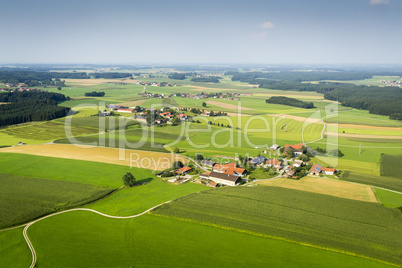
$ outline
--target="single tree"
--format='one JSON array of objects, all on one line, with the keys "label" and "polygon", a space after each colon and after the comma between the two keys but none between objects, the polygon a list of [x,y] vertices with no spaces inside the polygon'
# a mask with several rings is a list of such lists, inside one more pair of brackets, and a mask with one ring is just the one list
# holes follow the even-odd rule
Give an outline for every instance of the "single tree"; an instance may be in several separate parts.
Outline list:
[{"label": "single tree", "polygon": [[202,154],[196,154],[194,158],[196,161],[202,161],[204,158]]},{"label": "single tree", "polygon": [[202,105],[203,107],[207,107],[207,106],[206,102],[203,102]]},{"label": "single tree", "polygon": [[174,153],[176,154],[180,153],[180,149],[177,147],[174,148]]},{"label": "single tree", "polygon": [[134,176],[129,172],[127,172],[123,177],[123,182],[125,186],[127,186],[131,187],[135,185],[136,184],[136,180]]},{"label": "single tree", "polygon": [[61,89],[60,85],[59,87],[57,87],[58,90],[62,90]]},{"label": "single tree", "polygon": [[172,165],[172,169],[179,169],[183,167],[184,166],[182,162],[180,161],[175,161]]}]

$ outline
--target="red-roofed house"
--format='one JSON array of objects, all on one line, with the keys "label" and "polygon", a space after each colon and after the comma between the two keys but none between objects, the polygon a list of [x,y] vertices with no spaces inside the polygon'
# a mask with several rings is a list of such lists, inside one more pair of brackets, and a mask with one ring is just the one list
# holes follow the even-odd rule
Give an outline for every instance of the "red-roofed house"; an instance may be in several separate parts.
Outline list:
[{"label": "red-roofed house", "polygon": [[193,169],[188,166],[185,166],[181,168],[176,171],[177,174],[186,174],[192,170]]},{"label": "red-roofed house", "polygon": [[286,144],[284,148],[285,152],[288,147],[292,148],[293,151],[295,156],[299,156],[299,155],[303,154],[303,147],[306,146],[302,143],[298,143],[300,144],[292,145]]},{"label": "red-roofed house", "polygon": [[178,114],[177,116],[183,121],[187,120],[188,116],[185,114]]},{"label": "red-roofed house", "polygon": [[222,173],[230,175],[240,176],[244,176],[246,172],[246,170],[245,169],[236,167],[235,163],[229,163],[225,165],[223,165],[217,164],[213,166],[213,171],[215,172]]},{"label": "red-roofed house", "polygon": [[269,167],[273,166],[274,167],[276,168],[281,167],[282,163],[280,160],[276,159],[268,159],[267,161],[266,159],[265,165]]},{"label": "red-roofed house", "polygon": [[319,164],[316,164],[312,166],[309,172],[310,172],[311,175],[319,175],[320,173],[324,175],[333,175],[335,171],[335,169],[333,168],[326,168]]}]

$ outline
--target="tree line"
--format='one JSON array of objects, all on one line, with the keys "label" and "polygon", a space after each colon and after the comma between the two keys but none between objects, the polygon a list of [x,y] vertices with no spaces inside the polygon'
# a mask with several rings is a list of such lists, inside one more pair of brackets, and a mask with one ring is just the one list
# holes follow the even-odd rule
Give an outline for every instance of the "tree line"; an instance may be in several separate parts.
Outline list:
[{"label": "tree line", "polygon": [[26,91],[18,92],[20,91],[14,92],[8,92],[0,93],[0,102],[19,102],[37,100],[52,100],[58,102],[63,102],[69,100],[70,98],[62,94],[43,91],[39,91],[33,90],[35,91]]},{"label": "tree line", "polygon": [[87,92],[85,93],[85,97],[103,97],[105,94],[105,92],[98,92],[95,91],[91,92]]},{"label": "tree line", "polygon": [[[256,72],[243,73],[233,72],[229,72],[226,74],[233,74],[232,81],[236,81],[247,82],[251,84],[258,84],[260,88],[280,90],[313,91],[324,94],[324,98],[329,100],[338,101],[341,105],[358,109],[368,110],[370,113],[389,116],[389,119],[402,120],[402,89],[398,87],[385,87],[356,85],[349,83],[344,83],[328,82],[322,81],[316,84],[308,83],[301,83],[304,81],[321,80],[330,78],[336,80],[359,79],[372,77],[372,73],[351,72],[331,74],[333,73],[318,73],[301,72],[266,73]],[[288,73],[289,77],[286,76]]]},{"label": "tree line", "polygon": [[191,79],[191,81],[196,82],[202,82],[206,83],[210,82],[215,83],[219,83],[221,78],[223,77],[213,76],[209,76],[207,77],[196,77]]},{"label": "tree line", "polygon": [[266,103],[279,104],[286,105],[290,106],[303,108],[307,109],[314,108],[314,106],[313,102],[306,102],[292,98],[290,98],[282,96],[274,96],[269,99],[266,100]]}]

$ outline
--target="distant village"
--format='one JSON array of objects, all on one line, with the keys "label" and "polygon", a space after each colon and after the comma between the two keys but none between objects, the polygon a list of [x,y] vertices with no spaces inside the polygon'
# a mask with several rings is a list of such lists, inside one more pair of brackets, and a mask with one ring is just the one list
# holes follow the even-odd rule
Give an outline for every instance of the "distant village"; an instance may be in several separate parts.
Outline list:
[{"label": "distant village", "polygon": [[392,81],[391,81],[384,80],[380,82],[383,83],[387,86],[394,87],[402,87],[402,82],[401,80],[397,81],[396,80]]},{"label": "distant village", "polygon": [[165,95],[167,94],[162,94],[146,92],[142,92],[138,94],[142,96],[143,97],[152,98],[156,98],[175,97],[179,97],[193,99],[203,99],[212,98],[216,99],[233,100],[240,100],[239,96],[250,96],[253,94],[249,93],[224,93],[226,94],[220,93],[208,93],[204,92],[197,94],[176,93]]}]

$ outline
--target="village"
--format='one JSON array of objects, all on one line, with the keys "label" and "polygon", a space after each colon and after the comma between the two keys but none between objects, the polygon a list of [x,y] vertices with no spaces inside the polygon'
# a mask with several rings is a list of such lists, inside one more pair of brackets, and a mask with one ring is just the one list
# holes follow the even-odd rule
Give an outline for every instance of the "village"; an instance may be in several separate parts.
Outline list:
[{"label": "village", "polygon": [[184,165],[179,161],[175,162],[171,168],[157,173],[157,177],[164,178],[168,183],[179,184],[190,182],[199,183],[211,187],[234,186],[242,185],[255,180],[252,175],[254,171],[259,169],[264,171],[267,175],[267,179],[283,178],[298,180],[307,175],[314,176],[320,176],[333,175],[338,171],[330,167],[324,167],[319,164],[312,165],[309,161],[305,161],[308,153],[308,148],[302,143],[294,145],[287,144],[282,148],[276,144],[266,149],[278,152],[279,157],[275,158],[268,158],[262,155],[268,153],[268,151],[262,151],[260,155],[252,157],[240,157],[234,158],[235,162],[227,162],[219,163],[217,158],[215,161],[209,158],[204,159],[202,155],[196,155],[193,163],[190,161],[188,165]]}]

